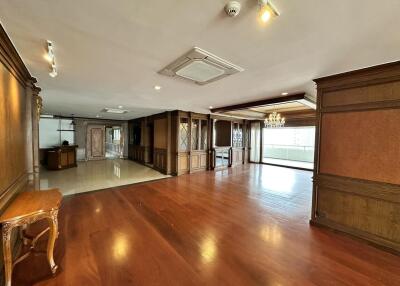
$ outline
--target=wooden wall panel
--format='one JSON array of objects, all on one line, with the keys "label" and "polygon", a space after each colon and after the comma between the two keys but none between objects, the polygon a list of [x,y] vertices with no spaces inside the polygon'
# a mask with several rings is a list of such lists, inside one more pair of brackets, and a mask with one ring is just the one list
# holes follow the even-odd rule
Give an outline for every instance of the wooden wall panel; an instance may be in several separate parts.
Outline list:
[{"label": "wooden wall panel", "polygon": [[320,154],[320,172],[322,173],[396,184],[400,184],[400,109],[387,109],[382,110],[336,113],[323,113],[322,120]]},{"label": "wooden wall panel", "polygon": [[155,119],[154,122],[154,148],[158,148],[163,149],[167,148],[167,138],[168,140],[167,133],[167,129],[168,131],[167,124],[167,120],[166,118],[162,118],[160,119]]},{"label": "wooden wall panel", "polygon": [[[34,173],[38,171],[38,153],[39,149],[38,138],[38,116],[41,105],[41,99],[39,96],[40,88],[35,86],[36,80],[30,74],[5,31],[0,23],[0,165],[0,213],[2,213],[18,192],[35,189],[36,185]],[[19,241],[16,231],[12,238],[12,249],[18,252],[20,248],[14,244]],[[0,280],[3,281],[3,259],[0,259]],[[1,247],[0,249],[0,257],[3,256]],[[14,253],[14,258],[18,253]]]},{"label": "wooden wall panel", "polygon": [[178,170],[177,175],[188,173],[189,169],[189,154],[187,153],[178,153]]},{"label": "wooden wall panel", "polygon": [[397,100],[399,96],[397,92],[400,90],[400,82],[385,82],[385,83],[369,86],[356,87],[348,89],[342,90],[335,90],[330,92],[326,92],[323,99],[322,104],[323,107],[328,107],[348,105],[367,103]]},{"label": "wooden wall panel", "polygon": [[314,171],[314,178],[312,220],[313,224],[326,226],[364,239],[386,248],[400,253],[400,105],[400,61],[316,80],[318,89],[317,104],[316,161],[317,167]]},{"label": "wooden wall panel", "polygon": [[154,148],[154,168],[159,171],[165,174],[167,174],[167,151],[166,149]]},{"label": "wooden wall panel", "polygon": [[27,142],[25,137],[27,128],[26,124],[25,113],[26,98],[25,89],[13,75],[8,71],[4,65],[0,63],[0,160],[1,164],[0,181],[0,195],[5,192],[8,188],[27,172],[26,159],[26,146]]}]

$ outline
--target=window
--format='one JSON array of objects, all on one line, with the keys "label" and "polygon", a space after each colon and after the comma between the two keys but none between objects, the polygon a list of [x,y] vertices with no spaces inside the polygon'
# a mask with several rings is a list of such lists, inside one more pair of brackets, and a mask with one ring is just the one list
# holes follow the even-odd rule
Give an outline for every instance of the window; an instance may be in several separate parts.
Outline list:
[{"label": "window", "polygon": [[120,139],[121,133],[120,135],[120,130],[119,128],[117,129],[113,129],[113,140],[115,141],[119,141]]},{"label": "window", "polygon": [[263,161],[269,158],[294,161],[307,162],[312,163],[314,159],[315,127],[309,126],[311,127],[302,127],[268,128],[263,128]]},{"label": "window", "polygon": [[49,148],[61,145],[63,141],[68,141],[70,145],[73,145],[75,141],[74,127],[72,119],[59,119],[41,118],[39,122],[39,144],[40,148]]}]

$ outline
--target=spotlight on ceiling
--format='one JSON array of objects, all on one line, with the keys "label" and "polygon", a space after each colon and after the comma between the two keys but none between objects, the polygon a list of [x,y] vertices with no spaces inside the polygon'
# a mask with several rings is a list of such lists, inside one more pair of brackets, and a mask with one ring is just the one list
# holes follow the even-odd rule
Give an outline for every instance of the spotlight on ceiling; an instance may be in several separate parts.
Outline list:
[{"label": "spotlight on ceiling", "polygon": [[161,86],[157,85],[155,85],[154,88],[156,90],[161,90]]},{"label": "spotlight on ceiling", "polygon": [[275,17],[280,16],[280,13],[272,3],[270,0],[258,0],[259,10],[259,20],[263,23],[267,23],[271,18]]},{"label": "spotlight on ceiling", "polygon": [[281,95],[284,96],[288,95],[290,93],[286,92],[282,92]]},{"label": "spotlight on ceiling", "polygon": [[54,46],[52,42],[48,40],[47,41],[47,52],[44,57],[45,57],[46,61],[48,61],[50,65],[50,70],[49,75],[54,78],[55,77],[57,76],[57,68],[55,58],[54,50]]}]

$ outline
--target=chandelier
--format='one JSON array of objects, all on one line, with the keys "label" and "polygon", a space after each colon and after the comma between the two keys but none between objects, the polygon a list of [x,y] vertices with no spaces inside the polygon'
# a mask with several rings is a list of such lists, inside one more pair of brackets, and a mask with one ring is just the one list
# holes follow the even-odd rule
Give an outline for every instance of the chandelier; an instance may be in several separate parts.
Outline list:
[{"label": "chandelier", "polygon": [[275,128],[284,127],[285,123],[285,118],[283,117],[278,113],[276,112],[271,113],[273,114],[269,114],[269,115],[264,121],[264,123],[265,127],[270,128]]}]

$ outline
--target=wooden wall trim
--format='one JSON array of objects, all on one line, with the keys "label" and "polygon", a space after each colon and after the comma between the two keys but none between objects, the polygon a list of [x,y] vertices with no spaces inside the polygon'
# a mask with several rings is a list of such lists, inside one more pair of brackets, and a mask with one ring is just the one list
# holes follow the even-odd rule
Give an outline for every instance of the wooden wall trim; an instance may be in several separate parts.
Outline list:
[{"label": "wooden wall trim", "polygon": [[354,194],[361,196],[367,197],[398,203],[400,203],[400,185],[378,182],[352,178],[333,175],[325,174],[318,174],[314,180],[318,187],[325,187],[323,188]]},{"label": "wooden wall trim", "polygon": [[373,102],[354,104],[349,105],[335,106],[325,107],[321,108],[321,112],[326,113],[346,112],[359,111],[373,110],[388,109],[395,109],[400,108],[400,100],[391,100],[389,101],[383,101]]},{"label": "wooden wall trim", "polygon": [[396,81],[400,81],[400,61],[394,61],[396,62],[387,63],[382,65],[369,67],[348,72],[343,73],[320,78],[314,80],[317,84],[319,89],[324,89],[324,91],[329,91],[347,89],[356,87],[367,86]]},{"label": "wooden wall trim", "polygon": [[320,217],[318,217],[311,220],[310,223],[312,225],[323,227],[339,231],[346,234],[365,240],[372,244],[374,246],[393,253],[399,255],[400,255],[400,246],[396,243],[376,235],[366,233],[353,228],[342,225],[328,219]]},{"label": "wooden wall trim", "polygon": [[37,82],[36,79],[31,76],[29,72],[18,53],[13,44],[2,25],[0,25],[0,60],[10,72],[10,73],[14,75],[21,84],[26,87],[27,84],[33,84]]},{"label": "wooden wall trim", "polygon": [[282,103],[300,100],[307,99],[305,93],[296,93],[298,94],[294,94],[285,96],[279,96],[272,98],[265,99],[261,100],[238,104],[221,107],[215,108],[211,110],[212,113],[221,112],[231,111],[236,110],[245,109],[250,107],[254,107],[268,105]]}]

